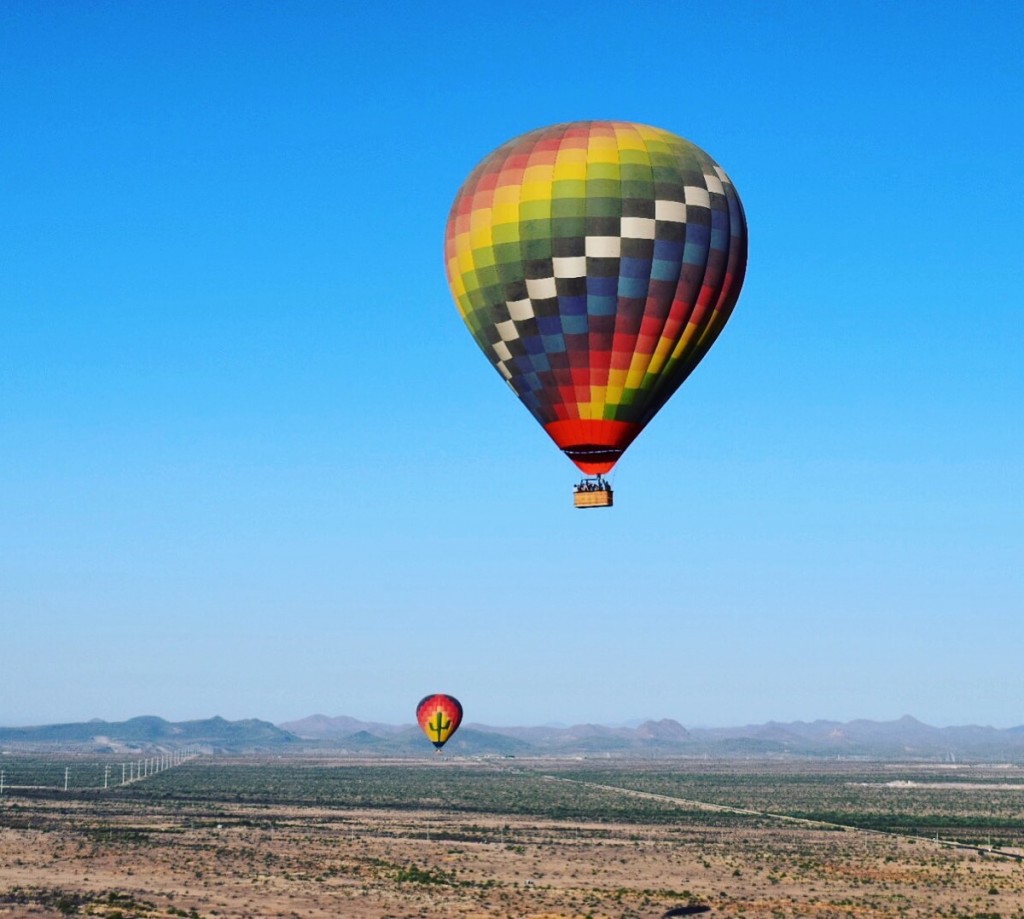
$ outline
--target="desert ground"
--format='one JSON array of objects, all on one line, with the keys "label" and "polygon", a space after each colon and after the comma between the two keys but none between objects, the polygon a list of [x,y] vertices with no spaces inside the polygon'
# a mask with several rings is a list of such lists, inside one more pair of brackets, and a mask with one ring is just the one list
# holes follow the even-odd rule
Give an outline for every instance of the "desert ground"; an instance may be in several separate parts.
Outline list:
[{"label": "desert ground", "polygon": [[6,787],[0,799],[0,917],[105,916],[114,919],[134,917],[416,919],[504,917],[518,919],[657,919],[675,907],[705,905],[708,917],[951,917],[981,919],[1024,917],[1024,827],[1024,768],[964,767],[957,772],[919,766],[759,763],[478,762],[474,761],[229,760],[206,757],[129,785],[99,788]]}]

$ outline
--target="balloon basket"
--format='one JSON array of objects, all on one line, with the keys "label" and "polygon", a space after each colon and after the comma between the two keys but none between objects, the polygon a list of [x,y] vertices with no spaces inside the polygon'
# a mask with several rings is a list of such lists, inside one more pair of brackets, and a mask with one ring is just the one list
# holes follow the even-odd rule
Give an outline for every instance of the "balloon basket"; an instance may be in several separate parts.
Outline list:
[{"label": "balloon basket", "polygon": [[574,487],[574,507],[579,508],[609,507],[613,506],[613,492],[609,484],[599,476],[592,479],[587,477]]}]

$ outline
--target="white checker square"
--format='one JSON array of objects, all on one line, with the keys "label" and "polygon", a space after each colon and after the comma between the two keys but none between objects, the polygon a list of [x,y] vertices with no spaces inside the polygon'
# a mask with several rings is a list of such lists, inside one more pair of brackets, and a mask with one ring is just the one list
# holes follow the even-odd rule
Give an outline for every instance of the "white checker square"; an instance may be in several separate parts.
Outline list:
[{"label": "white checker square", "polygon": [[620,257],[621,251],[621,239],[618,237],[609,237],[587,236],[585,242],[585,253],[587,257],[600,258],[616,258]]},{"label": "white checker square", "polygon": [[557,257],[553,258],[553,264],[554,276],[557,278],[581,278],[586,276],[586,260],[584,256],[579,256],[575,257]]},{"label": "white checker square", "polygon": [[644,239],[655,239],[655,220],[652,218],[636,217],[621,217],[621,235],[623,238]]},{"label": "white checker square", "polygon": [[724,189],[723,184],[718,175],[711,175],[705,174],[704,177],[709,192],[720,194],[724,194]]},{"label": "white checker square", "polygon": [[510,317],[515,321],[523,321],[534,317],[535,315],[531,299],[526,298],[518,301],[507,301],[506,304]]},{"label": "white checker square", "polygon": [[708,208],[710,207],[710,198],[708,190],[705,188],[694,186],[686,186],[684,187],[686,205],[691,206],[698,206]]},{"label": "white checker square", "polygon": [[492,348],[501,361],[506,361],[511,359],[512,355],[504,340],[493,345]]},{"label": "white checker square", "polygon": [[511,341],[519,338],[519,333],[514,321],[510,320],[508,321],[496,323],[495,327],[502,341]]},{"label": "white checker square", "polygon": [[686,205],[680,202],[665,200],[657,200],[655,203],[655,219],[659,221],[670,221],[684,223],[686,222]]},{"label": "white checker square", "polygon": [[527,294],[532,299],[549,299],[557,296],[557,291],[554,277],[537,279],[526,279]]}]

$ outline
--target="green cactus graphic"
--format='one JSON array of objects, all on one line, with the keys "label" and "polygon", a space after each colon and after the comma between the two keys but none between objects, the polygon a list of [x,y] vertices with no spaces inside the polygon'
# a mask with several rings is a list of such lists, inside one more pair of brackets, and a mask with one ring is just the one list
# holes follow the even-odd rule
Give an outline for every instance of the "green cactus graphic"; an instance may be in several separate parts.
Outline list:
[{"label": "green cactus graphic", "polygon": [[446,733],[450,728],[451,724],[450,720],[444,718],[442,711],[438,708],[434,720],[428,723],[429,730],[436,736],[432,742],[436,745],[441,745],[444,741],[442,735]]}]

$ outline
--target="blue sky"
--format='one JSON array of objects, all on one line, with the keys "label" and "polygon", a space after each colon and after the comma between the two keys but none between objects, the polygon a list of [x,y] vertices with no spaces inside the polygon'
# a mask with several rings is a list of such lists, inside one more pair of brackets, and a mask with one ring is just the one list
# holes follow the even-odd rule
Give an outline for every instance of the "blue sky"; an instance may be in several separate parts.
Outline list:
[{"label": "blue sky", "polygon": [[[912,715],[934,724],[1024,725],[1024,449],[1022,349],[1024,82],[1021,9],[1013,3],[586,3],[450,4],[10,2],[0,5],[0,610],[4,631],[2,725],[124,717],[296,719],[315,712],[405,723],[427,691],[458,694],[469,721],[503,724],[673,718],[690,725]],[[580,513],[570,506],[575,472],[482,358],[459,319],[445,282],[441,247],[448,206],[471,167],[501,142],[538,126],[589,117],[646,121],[700,144],[731,174],[746,207],[752,250],[741,302],[713,351],[616,467],[613,511]]]}]

